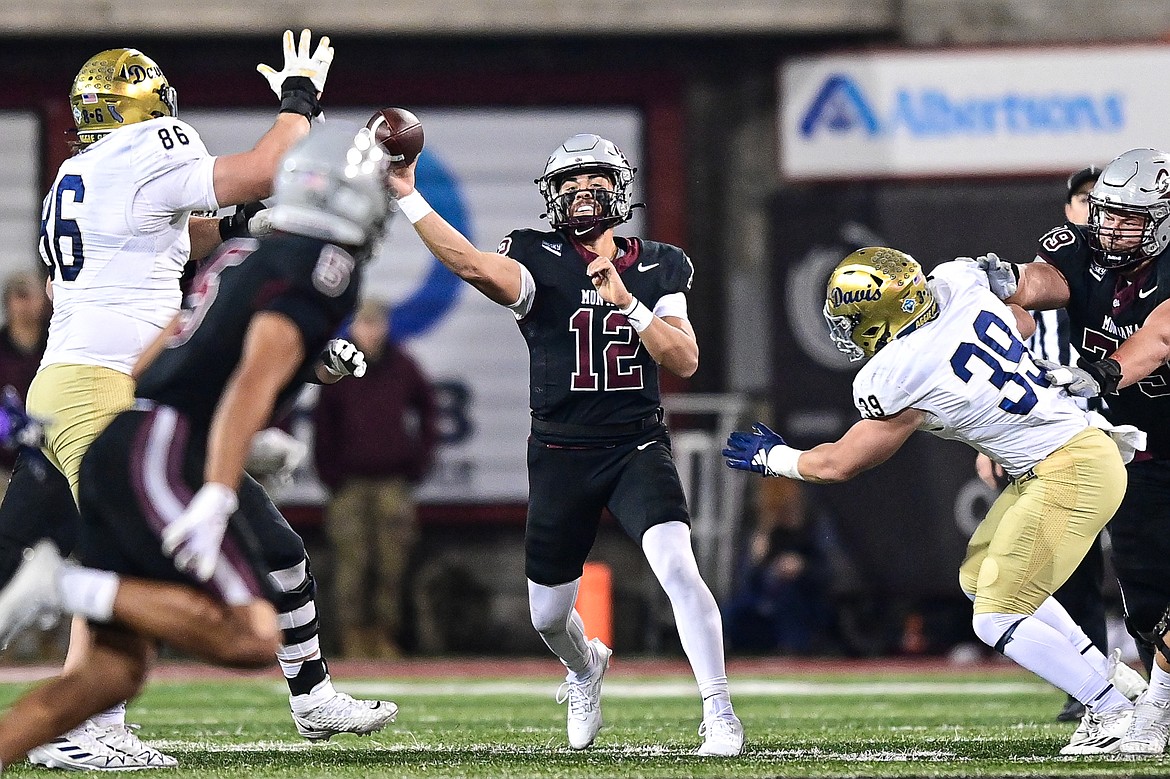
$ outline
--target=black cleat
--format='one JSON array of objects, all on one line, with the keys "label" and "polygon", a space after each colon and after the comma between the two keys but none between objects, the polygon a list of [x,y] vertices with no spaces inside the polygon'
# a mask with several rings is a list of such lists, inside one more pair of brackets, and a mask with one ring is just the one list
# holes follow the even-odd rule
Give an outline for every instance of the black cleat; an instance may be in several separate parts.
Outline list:
[{"label": "black cleat", "polygon": [[1080,720],[1084,715],[1086,711],[1084,705],[1074,698],[1069,695],[1064,706],[1056,716],[1056,720],[1060,722],[1071,722]]}]

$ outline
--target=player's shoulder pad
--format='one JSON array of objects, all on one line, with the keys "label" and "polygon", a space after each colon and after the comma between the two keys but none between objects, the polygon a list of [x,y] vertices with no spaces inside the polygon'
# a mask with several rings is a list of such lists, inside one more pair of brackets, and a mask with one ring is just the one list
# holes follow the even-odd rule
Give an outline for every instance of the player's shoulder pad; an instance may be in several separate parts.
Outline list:
[{"label": "player's shoulder pad", "polygon": [[136,131],[131,139],[134,159],[134,168],[140,179],[149,178],[175,165],[210,156],[198,132],[190,125],[176,118],[163,117],[142,122],[132,126]]},{"label": "player's shoulder pad", "polygon": [[643,266],[660,263],[663,269],[662,276],[667,292],[688,292],[693,284],[694,266],[688,255],[679,247],[669,244],[654,241],[642,240],[639,264]]},{"label": "player's shoulder pad", "polygon": [[539,260],[543,256],[557,259],[572,250],[562,236],[555,232],[547,232],[531,229],[519,229],[511,232],[502,240],[497,248],[497,253],[513,258],[525,265]]},{"label": "player's shoulder pad", "polygon": [[1086,226],[1066,222],[1045,233],[1038,241],[1037,257],[1057,265],[1067,260],[1072,261],[1082,262],[1086,254],[1091,251],[1088,235],[1088,230]]}]

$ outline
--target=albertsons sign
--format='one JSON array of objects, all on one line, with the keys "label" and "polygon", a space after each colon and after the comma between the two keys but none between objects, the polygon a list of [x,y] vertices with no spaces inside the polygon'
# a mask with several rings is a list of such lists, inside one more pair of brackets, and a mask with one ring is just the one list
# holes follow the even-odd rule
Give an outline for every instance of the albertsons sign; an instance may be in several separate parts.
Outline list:
[{"label": "albertsons sign", "polygon": [[788,61],[780,71],[780,167],[785,177],[801,179],[876,177],[1064,173],[1093,162],[1102,164],[1131,146],[1170,146],[1160,84],[1150,75],[1170,70],[1170,45],[1087,49],[1003,50],[954,53],[907,53],[801,58]]}]

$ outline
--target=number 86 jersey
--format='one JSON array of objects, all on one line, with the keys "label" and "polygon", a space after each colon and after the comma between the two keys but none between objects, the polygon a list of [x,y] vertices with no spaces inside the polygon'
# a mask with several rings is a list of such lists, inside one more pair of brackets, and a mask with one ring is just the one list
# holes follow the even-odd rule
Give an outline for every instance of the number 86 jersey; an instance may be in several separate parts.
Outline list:
[{"label": "number 86 jersey", "polygon": [[47,348],[41,366],[59,363],[99,365],[129,374],[139,355],[181,306],[179,280],[190,253],[188,221],[191,212],[218,209],[213,186],[214,160],[193,127],[177,119],[163,117],[121,127],[62,164],[43,205],[39,249],[52,281],[54,303]]},{"label": "number 86 jersey", "polygon": [[988,290],[986,276],[969,262],[957,261],[942,264],[933,271],[927,282],[941,309],[937,319],[886,345],[861,370],[854,380],[854,401],[865,418],[883,418],[913,407],[927,414],[920,428],[945,439],[960,440],[997,461],[1012,477],[1022,475],[1086,427],[1086,414],[1067,393],[1050,386],[1023,343],[1011,310]]}]

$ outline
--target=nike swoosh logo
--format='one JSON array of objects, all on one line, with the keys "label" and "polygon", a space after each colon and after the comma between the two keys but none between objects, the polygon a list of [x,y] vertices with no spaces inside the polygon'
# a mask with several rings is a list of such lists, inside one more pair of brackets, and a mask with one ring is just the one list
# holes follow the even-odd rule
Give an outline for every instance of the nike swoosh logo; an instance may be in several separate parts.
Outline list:
[{"label": "nike swoosh logo", "polygon": [[645,272],[650,270],[660,265],[660,263],[656,263],[648,265],[645,265],[640,262],[637,266],[637,270],[640,272]]},{"label": "nike swoosh logo", "polygon": [[1143,291],[1139,291],[1138,297],[1143,299],[1147,297],[1157,290],[1157,286],[1156,286],[1148,290]]},{"label": "nike swoosh logo", "polygon": [[636,450],[642,451],[646,449],[655,443],[654,441],[650,441],[643,444],[636,446]]}]

